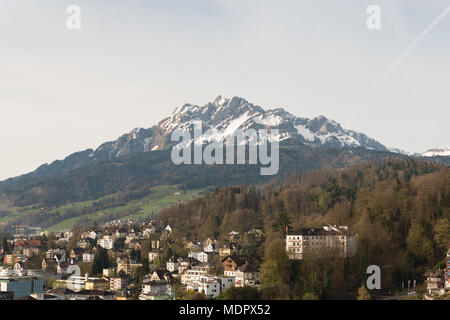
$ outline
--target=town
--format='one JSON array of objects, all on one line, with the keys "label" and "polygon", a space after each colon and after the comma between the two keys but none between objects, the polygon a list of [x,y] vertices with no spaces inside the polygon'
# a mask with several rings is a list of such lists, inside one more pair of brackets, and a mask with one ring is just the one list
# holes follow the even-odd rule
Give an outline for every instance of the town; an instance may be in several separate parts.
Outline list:
[{"label": "town", "polygon": [[[232,288],[247,288],[257,291],[261,284],[260,267],[249,257],[241,253],[242,235],[234,230],[221,242],[215,239],[187,239],[181,236],[169,225],[161,226],[154,220],[137,224],[129,220],[113,220],[100,227],[79,227],[54,233],[42,232],[37,228],[17,226],[12,239],[2,238],[2,265],[0,269],[0,300],[164,300],[187,299],[216,299]],[[286,253],[290,260],[302,260],[310,254],[319,253],[326,249],[338,250],[338,255],[343,257],[354,255],[356,250],[357,235],[350,235],[347,226],[336,226],[326,225],[321,228],[307,228],[287,233],[285,239]],[[446,259],[446,269],[430,270],[424,274],[426,289],[425,299],[435,296],[444,296],[450,289],[450,249]],[[257,228],[247,231],[254,237],[263,237],[262,231]]]}]

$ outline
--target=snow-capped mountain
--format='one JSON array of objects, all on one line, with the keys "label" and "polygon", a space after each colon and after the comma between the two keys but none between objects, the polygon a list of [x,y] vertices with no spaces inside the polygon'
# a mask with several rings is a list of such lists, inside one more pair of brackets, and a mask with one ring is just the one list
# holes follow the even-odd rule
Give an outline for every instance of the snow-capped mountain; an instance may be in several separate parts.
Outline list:
[{"label": "snow-capped mountain", "polygon": [[235,133],[237,129],[254,129],[275,128],[279,130],[279,141],[291,140],[295,142],[310,146],[347,147],[361,147],[374,150],[388,150],[385,146],[364,134],[342,128],[340,124],[323,116],[310,119],[295,116],[281,108],[270,110],[265,110],[239,97],[234,97],[229,99],[219,96],[213,101],[202,106],[187,104],[176,108],[171,115],[149,129],[138,128],[112,142],[108,142],[102,145],[96,150],[92,152],[91,157],[100,160],[106,160],[131,153],[168,149],[174,143],[170,141],[172,131],[178,128],[191,130],[196,122],[202,121],[204,133],[207,129],[217,129],[218,134],[209,137],[204,135],[200,138],[205,142],[215,139],[223,139]]},{"label": "snow-capped mountain", "polygon": [[434,149],[430,149],[427,151],[421,154],[423,157],[427,157],[444,156],[450,156],[450,148],[436,148]]},{"label": "snow-capped mountain", "polygon": [[[281,108],[266,110],[239,97],[225,98],[220,96],[203,106],[185,104],[176,108],[169,116],[150,128],[137,128],[113,141],[104,143],[95,150],[89,149],[71,154],[63,160],[57,160],[49,164],[45,164],[26,176],[51,176],[101,162],[113,160],[120,156],[150,151],[170,149],[176,142],[171,142],[171,133],[178,128],[191,130],[195,124],[202,120],[204,134],[198,139],[205,143],[212,140],[224,140],[235,133],[237,129],[262,129],[275,128],[280,132],[277,138],[281,144],[302,145],[314,148],[322,146],[336,148],[359,147],[371,150],[391,152],[408,156],[420,157],[420,154],[414,154],[397,149],[387,148],[382,144],[364,134],[343,128],[339,123],[323,116],[312,118],[297,117]],[[432,149],[421,155],[425,157],[430,157],[438,155],[450,155],[450,149]],[[207,129],[217,129],[216,134],[206,135]]]}]

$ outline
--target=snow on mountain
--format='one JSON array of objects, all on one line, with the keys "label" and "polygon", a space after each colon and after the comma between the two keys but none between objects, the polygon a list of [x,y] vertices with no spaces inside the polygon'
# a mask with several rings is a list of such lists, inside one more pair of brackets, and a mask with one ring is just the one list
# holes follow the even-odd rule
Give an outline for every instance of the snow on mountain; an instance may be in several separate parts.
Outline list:
[{"label": "snow on mountain", "polygon": [[290,139],[298,143],[313,146],[324,146],[340,148],[345,147],[363,147],[369,149],[387,151],[386,147],[377,141],[361,133],[342,128],[340,124],[323,116],[319,116],[313,119],[297,117],[282,109],[265,110],[239,97],[225,98],[219,95],[215,100],[202,106],[187,104],[178,107],[166,118],[150,129],[135,129],[131,132],[122,136],[115,141],[102,144],[94,153],[93,157],[100,160],[111,159],[121,155],[138,152],[169,149],[174,143],[170,141],[171,133],[177,128],[191,130],[199,120],[203,125],[203,132],[209,129],[215,129],[217,133],[209,136],[205,134],[201,136],[200,140],[205,143],[214,140],[221,140],[233,135],[239,129],[257,129],[275,128],[279,130],[278,140],[282,141]]},{"label": "snow on mountain", "polygon": [[401,154],[409,156],[411,156],[416,157],[421,155],[418,153],[409,152],[398,148],[388,148],[389,151],[395,153]]},{"label": "snow on mountain", "polygon": [[424,157],[444,156],[450,156],[450,148],[437,148],[433,149],[430,149],[427,151],[421,154]]},{"label": "snow on mountain", "polygon": [[[323,116],[312,118],[304,118],[295,116],[281,108],[266,110],[239,97],[225,98],[219,95],[215,100],[203,106],[185,104],[176,108],[169,116],[150,128],[137,128],[113,141],[104,143],[95,150],[90,149],[70,155],[63,160],[57,160],[50,164],[44,164],[35,171],[36,174],[49,175],[61,171],[66,171],[102,161],[110,161],[120,156],[136,153],[168,149],[176,143],[171,141],[171,133],[178,128],[191,131],[196,123],[202,122],[203,135],[195,143],[207,143],[212,141],[225,140],[239,129],[251,129],[255,130],[273,128],[278,129],[279,133],[277,140],[295,145],[305,145],[313,147],[325,146],[334,148],[355,147],[361,147],[373,150],[387,151],[386,146],[362,133],[342,128],[340,124]],[[208,129],[216,130],[211,134],[205,134]]]}]

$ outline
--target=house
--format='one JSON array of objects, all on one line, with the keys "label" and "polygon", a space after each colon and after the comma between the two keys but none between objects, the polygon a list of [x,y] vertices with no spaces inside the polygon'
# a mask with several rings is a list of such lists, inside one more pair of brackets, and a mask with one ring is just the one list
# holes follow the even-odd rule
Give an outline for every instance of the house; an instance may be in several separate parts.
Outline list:
[{"label": "house", "polygon": [[184,260],[179,261],[178,270],[178,274],[182,274],[184,272],[189,268],[192,266],[195,266],[201,263],[201,262],[196,259],[192,257],[188,257],[187,259],[182,259]]},{"label": "house", "polygon": [[128,278],[122,277],[111,277],[109,281],[110,289],[112,291],[121,291],[121,290],[126,288],[130,283],[130,281]]},{"label": "house", "polygon": [[84,252],[82,255],[82,261],[88,263],[90,263],[94,261],[95,254],[91,252]]},{"label": "house", "polygon": [[445,294],[445,274],[444,270],[438,269],[440,270],[428,270],[422,275],[427,278],[426,279],[427,287],[427,291],[429,295],[441,295]]},{"label": "house", "polygon": [[113,249],[114,241],[114,239],[110,238],[101,238],[103,239],[98,239],[97,244],[101,247],[107,250],[109,250]]},{"label": "house", "polygon": [[4,263],[6,265],[13,265],[18,262],[18,258],[17,255],[11,254],[7,254],[6,256],[5,254]]},{"label": "house", "polygon": [[237,252],[241,249],[240,245],[234,242],[229,242],[221,247],[219,250],[219,257],[222,258],[235,253]]},{"label": "house", "polygon": [[249,286],[254,286],[259,284],[260,282],[260,273],[258,268],[254,265],[250,263],[246,262],[245,264],[239,267],[238,268],[235,272],[235,283],[236,287]]},{"label": "house", "polygon": [[179,256],[175,255],[176,256],[172,256],[166,263],[166,269],[172,273],[176,271],[178,272],[179,259],[180,261],[182,260]]},{"label": "house", "polygon": [[159,249],[160,249],[160,241],[158,240],[152,240],[151,243],[151,248],[152,250]]},{"label": "house", "polygon": [[220,295],[221,284],[215,279],[209,279],[205,277],[206,279],[202,279],[198,281],[194,281],[193,283],[189,283],[186,288],[186,290],[191,291],[197,291],[205,294],[206,299],[213,299]]},{"label": "house", "polygon": [[100,237],[100,233],[94,232],[96,231],[89,231],[91,232],[86,232],[81,235],[82,239],[90,239],[95,240],[99,238]]},{"label": "house", "polygon": [[207,271],[205,270],[200,270],[188,268],[188,269],[184,271],[181,275],[181,279],[180,280],[181,284],[186,285],[192,284],[192,283],[200,281],[202,276],[207,276]]},{"label": "house", "polygon": [[70,258],[72,263],[75,263],[79,261],[82,261],[82,256],[84,252],[84,249],[80,248],[74,248],[70,251],[69,258]]},{"label": "house", "polygon": [[91,246],[91,242],[88,240],[86,239],[82,239],[78,241],[77,244],[78,247],[84,249],[89,249]]},{"label": "house", "polygon": [[346,257],[354,255],[356,251],[356,236],[350,236],[348,233],[348,226],[331,226],[327,225],[322,228],[302,228],[301,230],[292,232],[286,235],[286,250],[290,259],[299,260],[303,259],[304,255],[319,251],[320,250],[338,250],[339,254]]},{"label": "house", "polygon": [[160,269],[156,270],[151,274],[150,279],[156,281],[163,281],[161,280],[171,281],[173,280],[173,276],[171,274],[168,270],[167,270]]},{"label": "house", "polygon": [[167,225],[165,229],[163,230],[169,234],[173,233],[172,232],[172,227],[169,225]]},{"label": "house", "polygon": [[59,263],[65,263],[66,261],[66,255],[65,250],[63,253],[57,252],[55,252],[54,256],[53,254],[53,258]]},{"label": "house", "polygon": [[203,248],[203,250],[206,254],[207,253],[218,253],[219,251],[219,250],[216,244],[212,243],[208,244]]},{"label": "house", "polygon": [[193,241],[188,242],[185,247],[189,250],[192,251],[197,251],[202,248],[202,243],[200,241],[196,240],[191,240]]},{"label": "house", "polygon": [[156,232],[156,228],[153,226],[150,227],[145,229],[144,229],[143,233],[143,237],[147,238],[151,238],[149,237]]},{"label": "house", "polygon": [[224,275],[230,276],[234,277],[236,272],[238,268],[247,263],[251,263],[251,261],[249,257],[242,255],[238,255],[235,254],[224,257],[221,261],[224,271]]},{"label": "house", "polygon": [[221,247],[219,250],[219,258],[221,258],[231,255],[231,253],[232,253],[230,248],[228,247]]},{"label": "house", "polygon": [[101,278],[88,278],[88,279],[85,283],[85,289],[88,290],[97,290],[104,291],[109,289],[110,285],[109,281],[107,279]]},{"label": "house", "polygon": [[204,293],[207,299],[213,299],[220,295],[223,292],[229,288],[234,286],[234,277],[222,277],[203,275],[198,278],[200,280],[188,281],[186,286],[186,290],[191,291],[196,291]]},{"label": "house", "polygon": [[104,268],[103,271],[103,276],[106,277],[111,277],[113,276],[115,272],[115,268]]},{"label": "house", "polygon": [[116,239],[119,238],[125,238],[128,232],[128,229],[124,227],[119,227],[121,228],[116,229],[115,234]]},{"label": "house", "polygon": [[15,264],[14,265],[13,269],[21,271],[24,269],[24,262],[20,261],[19,261]]},{"label": "house", "polygon": [[38,254],[40,253],[41,241],[39,240],[18,240],[14,241],[14,252],[18,254],[22,254],[27,257],[31,257],[34,254]]},{"label": "house", "polygon": [[133,241],[137,240],[137,237],[135,233],[133,232],[129,233],[128,233],[125,238],[125,244],[128,244]]},{"label": "house", "polygon": [[45,258],[42,260],[41,267],[41,269],[44,271],[57,273],[56,272],[58,264],[55,258]]},{"label": "house", "polygon": [[152,280],[151,278],[147,278],[143,280],[142,289],[140,296],[139,295],[139,300],[154,300],[159,298],[157,297],[162,297],[171,298],[173,294],[172,283],[170,280]]},{"label": "house", "polygon": [[148,254],[148,258],[150,263],[154,261],[154,260],[159,258],[160,254],[160,252],[158,251],[150,251]]},{"label": "house", "polygon": [[122,258],[120,257],[116,260],[117,264],[117,274],[118,274],[122,271],[127,275],[131,273],[131,269],[129,259],[126,257]]},{"label": "house", "polygon": [[234,230],[230,232],[228,236],[228,239],[231,241],[235,241],[240,238],[240,233],[236,231],[235,232]]},{"label": "house", "polygon": [[190,252],[188,256],[198,260],[199,261],[203,263],[204,262],[208,262],[208,254],[204,252]]}]

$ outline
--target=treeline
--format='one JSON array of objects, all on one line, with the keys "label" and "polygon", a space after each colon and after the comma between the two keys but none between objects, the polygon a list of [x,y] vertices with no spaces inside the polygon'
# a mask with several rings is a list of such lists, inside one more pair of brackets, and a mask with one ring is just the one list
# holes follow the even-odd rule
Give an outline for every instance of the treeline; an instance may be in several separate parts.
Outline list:
[{"label": "treeline", "polygon": [[[244,250],[253,253],[256,259],[262,262],[263,294],[271,298],[301,298],[305,296],[327,298],[355,293],[367,277],[366,267],[373,264],[380,265],[382,272],[382,290],[387,292],[401,288],[402,281],[411,280],[423,281],[422,274],[428,268],[443,267],[445,254],[450,243],[450,171],[448,167],[412,159],[406,160],[389,159],[382,161],[359,163],[343,169],[323,169],[309,173],[288,175],[280,183],[272,182],[259,187],[245,185],[221,188],[198,199],[162,211],[159,216],[160,223],[174,226],[189,238],[196,237],[203,239],[213,237],[223,240],[233,230],[245,233],[254,228],[264,230],[264,239],[259,244],[245,236],[240,240]],[[358,235],[358,254],[345,260],[331,254],[319,255],[301,263],[288,261],[284,248],[285,226],[292,230],[304,227],[320,227],[325,223],[350,226],[350,232]]]}]

